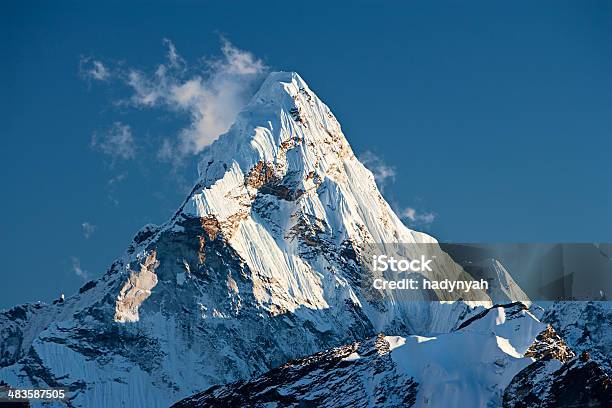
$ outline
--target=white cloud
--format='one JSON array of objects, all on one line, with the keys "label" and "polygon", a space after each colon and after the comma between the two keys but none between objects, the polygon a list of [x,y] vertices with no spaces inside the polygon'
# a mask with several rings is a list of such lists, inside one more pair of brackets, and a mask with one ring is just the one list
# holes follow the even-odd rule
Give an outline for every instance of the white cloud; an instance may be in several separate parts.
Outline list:
[{"label": "white cloud", "polygon": [[358,157],[363,165],[369,169],[373,174],[376,182],[378,186],[382,191],[388,182],[391,181],[391,182],[395,180],[396,173],[395,168],[384,163],[382,159],[370,151],[366,151]]},{"label": "white cloud", "polygon": [[80,73],[83,78],[87,79],[91,79],[101,81],[107,81],[110,77],[110,71],[101,61],[93,59],[89,57],[84,57],[80,59],[79,69]]},{"label": "white cloud", "polygon": [[408,220],[411,224],[416,225],[429,225],[435,221],[436,217],[435,213],[430,212],[420,212],[415,209],[411,207],[406,207],[398,213],[400,218]]},{"label": "white cloud", "polygon": [[86,238],[84,239],[89,239],[97,229],[97,226],[87,221],[86,221],[81,224],[83,236]]},{"label": "white cloud", "polygon": [[72,270],[76,275],[85,280],[87,280],[89,275],[87,271],[81,268],[80,260],[79,259],[75,257],[71,257],[72,265]]},{"label": "white cloud", "polygon": [[127,178],[127,173],[121,173],[113,177],[108,180],[108,185],[111,186],[115,185],[123,181]]},{"label": "white cloud", "polygon": [[247,75],[263,73],[267,68],[265,64],[260,60],[254,57],[254,55],[249,52],[241,50],[232,45],[227,39],[222,39],[222,52],[224,55],[224,59],[217,61],[213,61],[212,65],[216,67],[218,71],[230,74]]},{"label": "white cloud", "polygon": [[267,71],[266,65],[249,52],[237,48],[226,40],[222,40],[222,58],[204,60],[207,69],[186,78],[185,71],[178,68],[185,65],[172,42],[166,39],[164,42],[168,48],[167,63],[159,66],[150,77],[137,70],[130,70],[126,78],[126,83],[132,90],[131,103],[141,107],[161,107],[172,111],[187,113],[191,119],[191,124],[180,131],[175,139],[166,139],[158,152],[158,158],[176,163],[189,154],[197,154],[228,130],[239,112],[248,101],[252,94],[253,88],[263,73]]},{"label": "white cloud", "polygon": [[172,41],[166,38],[162,42],[168,47],[167,56],[170,67],[178,68],[183,65],[184,65],[184,61],[177,52],[176,48]]},{"label": "white cloud", "polygon": [[169,139],[164,139],[160,148],[157,153],[157,158],[163,161],[172,161],[172,158],[174,150],[172,143]]},{"label": "white cloud", "polygon": [[135,157],[136,147],[130,126],[116,121],[107,132],[101,133],[94,133],[91,140],[91,147],[117,160],[117,158],[127,160]]}]

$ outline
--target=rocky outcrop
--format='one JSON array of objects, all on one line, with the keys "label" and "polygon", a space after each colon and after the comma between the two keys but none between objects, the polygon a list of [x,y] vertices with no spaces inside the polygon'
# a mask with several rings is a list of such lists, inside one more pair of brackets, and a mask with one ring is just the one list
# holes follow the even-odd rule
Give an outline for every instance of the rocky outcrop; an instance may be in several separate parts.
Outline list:
[{"label": "rocky outcrop", "polygon": [[555,359],[564,363],[575,357],[575,353],[569,348],[563,340],[554,330],[549,324],[547,328],[536,337],[536,341],[532,344],[526,352],[524,357],[530,357],[536,360],[544,360]]},{"label": "rocky outcrop", "polygon": [[138,311],[141,304],[151,295],[151,291],[157,284],[158,280],[155,271],[159,264],[155,250],[148,255],[140,265],[140,271],[136,272],[132,271],[126,283],[122,288],[116,301],[115,312],[115,321],[123,323],[128,322],[135,322],[139,320],[139,315]]}]

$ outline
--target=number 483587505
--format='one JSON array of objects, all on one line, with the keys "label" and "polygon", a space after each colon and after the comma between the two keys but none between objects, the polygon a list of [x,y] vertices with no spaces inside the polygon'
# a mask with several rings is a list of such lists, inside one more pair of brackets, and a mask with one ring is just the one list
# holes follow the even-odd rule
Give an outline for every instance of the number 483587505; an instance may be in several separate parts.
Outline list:
[{"label": "number 483587505", "polygon": [[10,389],[7,393],[8,398],[11,399],[45,400],[62,399],[65,397],[65,389]]}]

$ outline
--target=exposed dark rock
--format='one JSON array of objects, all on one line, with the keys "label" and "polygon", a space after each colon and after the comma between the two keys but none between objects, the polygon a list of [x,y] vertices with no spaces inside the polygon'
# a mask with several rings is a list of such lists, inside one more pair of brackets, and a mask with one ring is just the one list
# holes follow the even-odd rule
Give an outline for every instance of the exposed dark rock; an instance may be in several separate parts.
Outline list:
[{"label": "exposed dark rock", "polygon": [[550,325],[536,337],[536,341],[532,344],[526,352],[524,357],[531,357],[537,360],[548,359],[555,359],[564,363],[575,357],[575,354],[558,335]]},{"label": "exposed dark rock", "polygon": [[79,293],[82,294],[96,286],[97,282],[92,280],[93,281],[89,281],[82,286],[79,290]]},{"label": "exposed dark rock", "polygon": [[580,356],[564,364],[556,360],[540,360],[530,365],[519,373],[505,390],[503,402],[504,408],[556,408],[609,407],[612,400],[612,381],[599,364],[589,360],[584,353]]}]

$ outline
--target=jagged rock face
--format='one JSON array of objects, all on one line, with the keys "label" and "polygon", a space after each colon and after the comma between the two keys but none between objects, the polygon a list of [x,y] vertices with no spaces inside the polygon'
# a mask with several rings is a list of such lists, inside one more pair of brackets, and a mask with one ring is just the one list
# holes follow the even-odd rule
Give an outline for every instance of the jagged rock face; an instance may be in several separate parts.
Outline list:
[{"label": "jagged rock face", "polygon": [[406,337],[380,335],[362,343],[356,343],[291,362],[254,379],[216,387],[188,398],[175,405],[182,408],[195,407],[245,406],[256,407],[272,406],[279,407],[309,406],[326,407],[391,407],[404,406],[427,407],[470,407],[501,406],[508,393],[504,391],[507,385],[516,383],[516,376],[528,372],[541,361],[553,361],[557,356],[567,362],[574,356],[552,328],[542,323],[521,303],[494,307],[467,320],[461,329],[435,337],[410,336]]},{"label": "jagged rock face", "polygon": [[25,305],[16,307],[0,315],[0,337],[2,341],[0,344],[0,366],[7,366],[16,362],[21,355],[23,343],[26,336],[25,331],[28,320],[28,316],[30,312],[30,308],[35,306]]},{"label": "jagged rock face", "polygon": [[[0,346],[0,379],[17,386],[43,386],[47,384],[72,388],[72,406],[164,406],[211,385],[249,378],[296,358],[367,338],[382,330],[390,334],[418,333],[423,334],[450,332],[472,309],[465,303],[405,301],[395,293],[373,290],[369,284],[372,278],[363,267],[364,245],[370,242],[431,243],[431,252],[444,257],[433,237],[407,229],[378,192],[372,174],[359,163],[346,140],[335,117],[296,73],[274,73],[268,78],[229,131],[203,152],[199,166],[199,180],[190,195],[168,222],[160,226],[148,225],[138,232],[124,255],[118,259],[101,279],[84,284],[79,293],[54,304],[17,307],[0,315],[3,342]],[[435,269],[439,277],[472,279],[458,265],[446,262]],[[433,293],[434,299],[445,300],[445,293]]]},{"label": "jagged rock face", "polygon": [[553,328],[549,325],[546,329],[537,336],[535,341],[529,348],[525,354],[526,357],[531,357],[537,360],[547,359],[554,359],[564,363],[575,357],[575,353],[567,346],[561,337],[555,332]]},{"label": "jagged rock face", "polygon": [[121,290],[116,302],[115,315],[115,321],[124,323],[127,322],[135,322],[139,320],[138,310],[141,304],[151,295],[151,291],[157,283],[157,277],[155,271],[159,264],[156,258],[156,251],[152,251],[146,258],[145,261],[141,264],[139,272],[133,272]]}]

